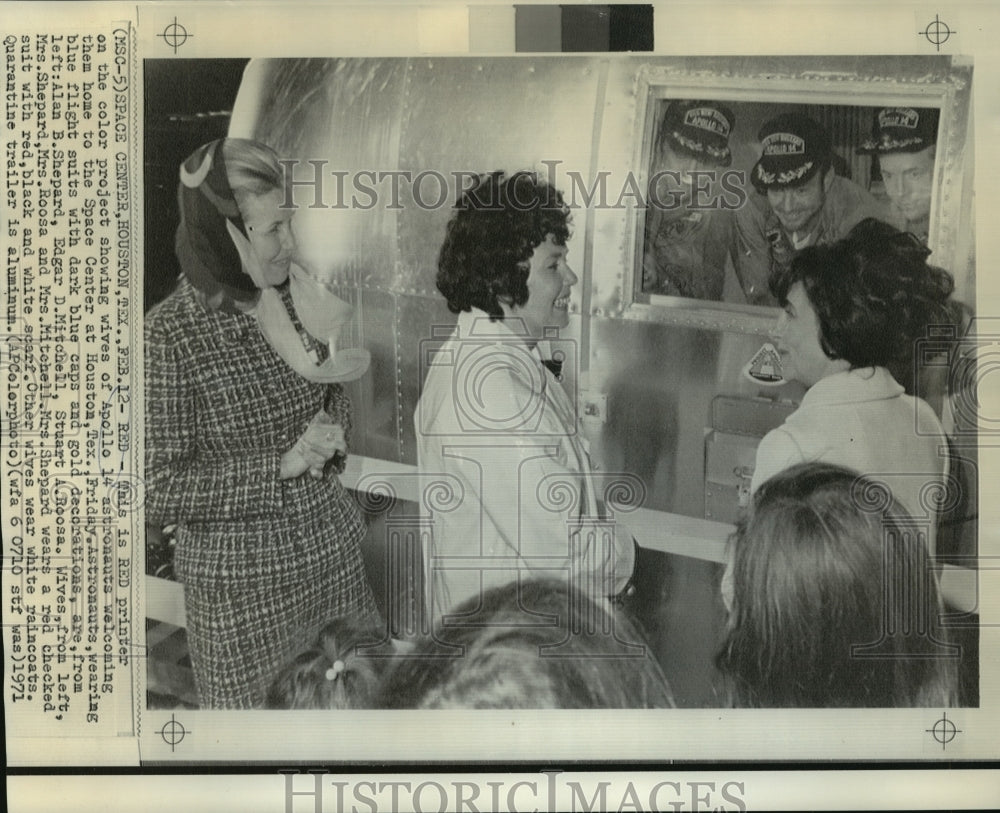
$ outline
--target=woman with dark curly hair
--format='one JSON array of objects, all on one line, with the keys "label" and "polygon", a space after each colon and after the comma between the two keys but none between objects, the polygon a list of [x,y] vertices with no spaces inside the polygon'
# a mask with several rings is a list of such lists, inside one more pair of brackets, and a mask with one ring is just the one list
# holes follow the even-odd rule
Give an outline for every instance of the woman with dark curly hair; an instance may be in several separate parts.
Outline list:
[{"label": "woman with dark curly hair", "polygon": [[841,467],[820,463],[805,463],[785,470],[764,483],[754,496],[750,511],[730,541],[730,560],[724,591],[729,614],[726,636],[715,661],[728,679],[732,705],[745,707],[922,707],[954,705],[957,694],[957,648],[949,644],[938,619],[942,608],[936,580],[930,575],[927,551],[912,520],[894,506],[888,491],[880,484]]},{"label": "woman with dark curly hair", "polygon": [[[529,304],[530,262],[538,245],[544,244],[543,251],[549,261],[544,267],[559,270],[559,293],[567,292],[578,280],[565,261],[570,215],[560,192],[525,171],[507,178],[501,171],[484,177],[458,200],[438,258],[437,287],[446,299],[449,310],[457,314],[477,308],[496,321],[511,315],[524,321],[528,339],[541,338],[540,328],[546,326],[565,327],[568,322],[568,296]],[[530,324],[537,315],[545,324]]]},{"label": "woman with dark curly hair", "polygon": [[[771,290],[783,307],[773,332],[785,378],[799,381],[809,388],[799,407],[781,426],[767,434],[758,448],[752,491],[778,472],[800,462],[821,461],[843,465],[886,482],[901,505],[918,519],[933,513],[933,500],[940,497],[946,472],[944,431],[929,404],[907,395],[888,369],[911,366],[915,340],[926,335],[927,326],[951,322],[946,304],[954,286],[950,274],[927,264],[928,251],[916,238],[877,220],[866,219],[853,228],[846,238],[832,244],[807,248],[798,254],[787,271],[771,279]],[[933,552],[933,526],[929,541]]]},{"label": "woman with dark curly hair", "polygon": [[419,464],[425,477],[441,474],[454,490],[458,507],[433,512],[432,544],[425,550],[430,611],[434,619],[487,588],[529,576],[562,574],[584,582],[591,595],[608,596],[624,591],[633,570],[634,556],[632,537],[622,529],[607,540],[592,528],[600,509],[588,474],[591,467],[587,447],[577,426],[576,411],[549,359],[548,340],[568,325],[571,291],[578,279],[566,261],[570,213],[559,192],[530,172],[486,174],[458,199],[439,257],[437,284],[451,311],[460,315],[453,334],[428,361],[428,371],[415,417]]}]

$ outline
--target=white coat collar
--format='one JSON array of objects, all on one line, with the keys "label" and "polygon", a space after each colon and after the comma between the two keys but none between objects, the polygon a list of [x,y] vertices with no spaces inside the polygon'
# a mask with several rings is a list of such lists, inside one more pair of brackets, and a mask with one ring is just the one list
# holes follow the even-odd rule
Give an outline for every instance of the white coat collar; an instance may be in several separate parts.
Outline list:
[{"label": "white coat collar", "polygon": [[892,399],[904,393],[904,389],[892,376],[887,369],[880,367],[868,367],[839,372],[825,377],[811,387],[802,398],[801,406],[830,405]]},{"label": "white coat collar", "polygon": [[468,311],[460,312],[458,320],[458,338],[494,339],[498,344],[509,345],[533,356],[540,361],[547,356],[543,354],[549,352],[550,345],[548,341],[538,341],[532,349],[525,341],[529,334],[523,320],[515,317],[506,319],[491,320],[489,313],[473,307]]}]

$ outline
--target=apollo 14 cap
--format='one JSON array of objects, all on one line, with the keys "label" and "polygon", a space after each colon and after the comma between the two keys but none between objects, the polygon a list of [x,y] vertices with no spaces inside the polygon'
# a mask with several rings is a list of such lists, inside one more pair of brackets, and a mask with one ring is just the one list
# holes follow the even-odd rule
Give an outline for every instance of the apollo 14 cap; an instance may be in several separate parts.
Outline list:
[{"label": "apollo 14 cap", "polygon": [[795,186],[808,181],[831,158],[831,143],[826,131],[818,122],[799,114],[783,114],[765,123],[758,134],[762,147],[762,156],[751,172],[751,181],[760,192],[773,187]]},{"label": "apollo 14 cap", "polygon": [[882,108],[875,117],[873,137],[865,142],[858,150],[858,154],[884,154],[918,152],[936,143],[939,115],[939,110],[933,108],[919,109],[904,107]]},{"label": "apollo 14 cap", "polygon": [[666,141],[673,150],[711,164],[728,167],[732,160],[729,139],[736,118],[729,108],[716,102],[696,100],[675,100],[670,103],[665,114],[661,131],[661,140]]}]

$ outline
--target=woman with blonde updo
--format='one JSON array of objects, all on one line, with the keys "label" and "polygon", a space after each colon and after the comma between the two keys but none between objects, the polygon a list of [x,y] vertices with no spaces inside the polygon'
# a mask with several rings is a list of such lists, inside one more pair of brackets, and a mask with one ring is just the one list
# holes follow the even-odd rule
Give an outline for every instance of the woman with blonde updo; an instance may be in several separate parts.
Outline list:
[{"label": "woman with blonde updo", "polygon": [[289,276],[296,245],[292,227],[293,208],[284,208],[285,181],[276,153],[265,145],[242,139],[223,139],[200,147],[182,164],[179,197],[181,217],[175,245],[184,275],[177,290],[148,314],[145,325],[147,513],[151,522],[177,524],[175,571],[184,588],[188,640],[200,703],[207,708],[248,708],[262,706],[270,682],[304,636],[311,638],[328,617],[371,614],[376,611],[359,550],[366,527],[356,504],[340,482],[350,429],[350,404],[339,383],[329,383],[321,367],[311,379],[301,373],[313,366],[298,360],[324,352],[324,343],[301,328]]}]

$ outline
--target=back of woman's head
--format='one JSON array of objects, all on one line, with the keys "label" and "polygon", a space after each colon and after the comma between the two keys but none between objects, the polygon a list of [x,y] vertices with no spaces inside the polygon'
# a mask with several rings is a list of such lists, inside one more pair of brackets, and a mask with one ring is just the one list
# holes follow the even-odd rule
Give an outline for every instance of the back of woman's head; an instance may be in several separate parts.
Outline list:
[{"label": "back of woman's head", "polygon": [[390,659],[371,652],[384,636],[384,632],[372,624],[351,619],[338,619],[326,625],[320,632],[313,646],[297,655],[279,674],[270,687],[267,700],[268,709],[361,709],[374,707],[374,697],[378,694],[379,683]]},{"label": "back of woman's head", "polygon": [[474,618],[460,625],[438,628],[435,639],[423,642],[410,658],[399,660],[383,685],[382,702],[386,708],[645,708],[674,706],[670,688],[652,654],[634,625],[622,615],[602,606],[563,581],[552,579],[534,579],[495,588],[455,609],[456,617],[479,609]]},{"label": "back of woman's head", "polygon": [[846,237],[832,244],[809,247],[798,253],[788,269],[776,274],[770,281],[771,291],[784,306],[789,291],[796,282],[801,282],[819,321],[821,346],[829,357],[848,361],[852,368],[879,366],[892,368],[909,364],[915,340],[926,336],[928,326],[952,322],[946,303],[954,288],[953,278],[948,272],[926,263],[930,253],[916,237],[872,217],[857,224]]},{"label": "back of woman's head", "polygon": [[955,688],[952,654],[936,628],[941,603],[926,551],[926,541],[918,526],[893,506],[890,492],[884,485],[837,466],[810,462],[786,470],[762,485],[731,543],[732,606],[726,640],[716,660],[721,670],[730,677],[736,705],[772,707],[819,707],[840,706],[877,707],[949,704]]}]

